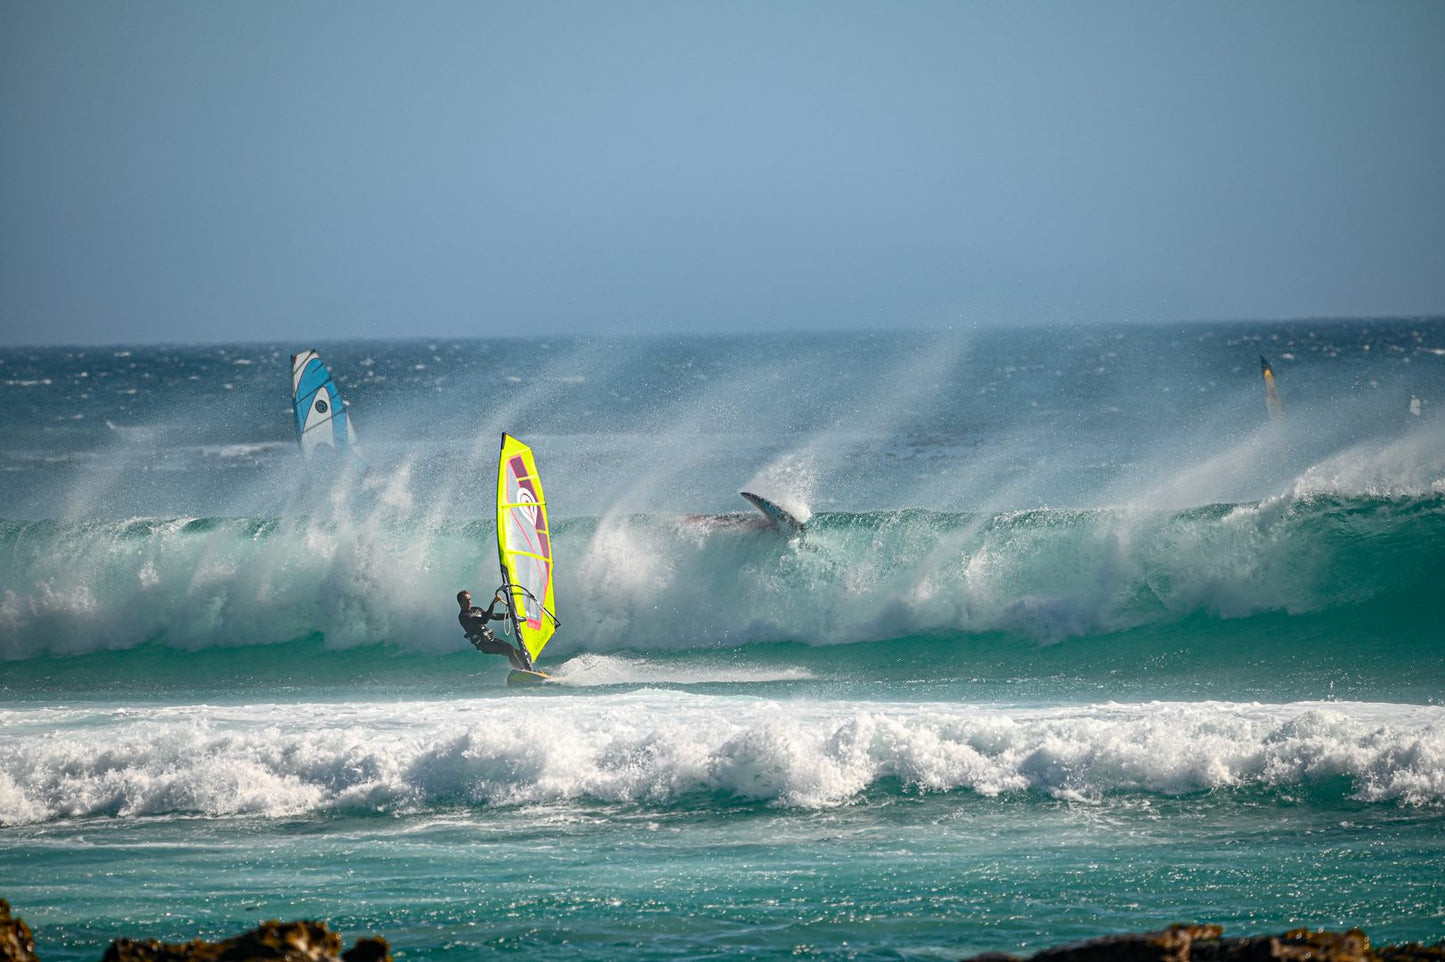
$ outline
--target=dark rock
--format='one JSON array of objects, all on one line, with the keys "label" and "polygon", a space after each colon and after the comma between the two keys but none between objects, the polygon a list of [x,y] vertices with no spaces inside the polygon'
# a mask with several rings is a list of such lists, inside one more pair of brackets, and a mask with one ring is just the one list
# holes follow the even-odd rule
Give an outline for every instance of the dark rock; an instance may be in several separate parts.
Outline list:
[{"label": "dark rock", "polygon": [[34,950],[34,941],[32,933],[27,924],[21,918],[13,916],[8,901],[0,898],[0,962],[39,962]]},{"label": "dark rock", "polygon": [[375,937],[359,939],[353,948],[342,953],[342,959],[346,962],[391,962],[388,944],[385,939]]},{"label": "dark rock", "polygon": [[1279,936],[1264,936],[1247,938],[1223,939],[1199,945],[1193,956],[1193,962],[1270,962],[1275,959],[1284,962],[1376,962],[1368,937],[1360,929],[1352,929],[1342,933],[1296,929]]},{"label": "dark rock", "polygon": [[140,941],[121,939],[111,943],[101,962],[391,962],[389,947],[383,938],[362,939],[352,949],[342,954],[340,936],[330,931],[324,923],[306,921],[285,923],[271,920],[253,930],[227,940],[213,943],[197,940],[182,944],[167,944],[154,940]]},{"label": "dark rock", "polygon": [[1220,937],[1223,929],[1217,925],[1175,925],[1161,931],[1115,935],[1042,951],[1031,957],[1036,962],[1191,962],[1191,948],[1195,940],[1214,940]]},{"label": "dark rock", "polygon": [[[1211,925],[1176,925],[1161,931],[1114,935],[1041,951],[1028,958],[1027,962],[1445,962],[1445,941],[1432,947],[1414,943],[1373,949],[1367,935],[1359,929],[1337,932],[1297,929],[1278,935],[1223,939],[1221,926]],[[1026,962],[997,952],[973,957],[966,962]]]},{"label": "dark rock", "polygon": [[1421,943],[1406,943],[1381,947],[1376,953],[1381,962],[1445,962],[1445,940],[1429,947]]}]

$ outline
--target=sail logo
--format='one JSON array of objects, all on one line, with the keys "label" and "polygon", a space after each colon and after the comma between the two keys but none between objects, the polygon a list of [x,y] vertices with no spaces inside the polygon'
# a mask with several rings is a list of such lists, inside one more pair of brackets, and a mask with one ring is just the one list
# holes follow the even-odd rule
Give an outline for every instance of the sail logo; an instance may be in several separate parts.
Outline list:
[{"label": "sail logo", "polygon": [[527,521],[534,529],[537,525],[538,510],[534,494],[528,487],[519,486],[517,506]]},{"label": "sail logo", "polygon": [[[513,485],[510,508],[514,523],[527,549],[533,556],[524,559],[532,571],[520,578],[537,603],[524,603],[522,613],[527,625],[533,628],[541,628],[540,599],[545,597],[550,575],[550,566],[546,560],[551,555],[548,533],[545,528],[536,489],[523,457],[509,459],[508,469]],[[523,558],[516,558],[518,576],[524,575]]]}]

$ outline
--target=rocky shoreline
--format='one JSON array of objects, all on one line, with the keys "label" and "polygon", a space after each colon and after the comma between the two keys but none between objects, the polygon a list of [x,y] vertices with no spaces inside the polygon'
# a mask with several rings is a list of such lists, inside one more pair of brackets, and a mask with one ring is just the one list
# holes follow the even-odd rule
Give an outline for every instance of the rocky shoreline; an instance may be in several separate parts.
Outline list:
[{"label": "rocky shoreline", "polygon": [[[329,930],[325,923],[312,921],[282,922],[273,920],[235,937],[218,942],[195,940],[185,943],[164,943],[154,940],[117,939],[105,951],[100,962],[392,962],[388,943],[380,937],[361,938],[349,949],[343,951],[341,936]],[[35,952],[33,934],[23,919],[13,915],[9,903],[0,898],[0,962],[40,962]]]},{"label": "rocky shoreline", "polygon": [[[1224,937],[1222,927],[1214,924],[1183,924],[1158,931],[1113,935],[1048,949],[1026,957],[990,952],[966,958],[963,962],[1273,962],[1445,962],[1445,941],[1432,945],[1413,943],[1372,946],[1366,933],[1358,929],[1338,932],[1297,929],[1279,935]],[[218,942],[163,943],[153,940],[118,939],[107,948],[100,962],[392,962],[388,943],[381,937],[365,937],[343,952],[341,936],[319,921],[268,922],[246,933]],[[13,915],[8,902],[0,898],[0,962],[38,962],[32,932],[22,919]]]}]

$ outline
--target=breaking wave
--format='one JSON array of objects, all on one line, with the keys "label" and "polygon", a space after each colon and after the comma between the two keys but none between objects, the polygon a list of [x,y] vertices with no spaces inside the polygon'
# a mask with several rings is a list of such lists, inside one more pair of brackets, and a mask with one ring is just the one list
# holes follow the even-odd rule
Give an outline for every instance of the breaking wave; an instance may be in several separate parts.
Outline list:
[{"label": "breaking wave", "polygon": [[[1045,644],[1204,616],[1227,620],[1272,615],[1386,611],[1394,624],[1435,638],[1443,606],[1437,589],[1445,573],[1445,496],[1349,497],[1324,494],[1183,510],[1032,510],[993,515],[909,511],[819,514],[802,537],[786,537],[745,515],[697,518],[637,515],[563,521],[555,532],[560,630],[551,653],[658,651],[783,642],[823,645],[875,641],[914,635],[1003,633]],[[460,586],[488,592],[497,579],[491,522],[419,522],[412,519],[205,519],[0,522],[0,659],[13,660],[150,646],[187,650],[265,645],[321,636],[328,650],[385,644],[420,653],[453,651],[459,640],[451,598]]]},{"label": "breaking wave", "polygon": [[1085,803],[1120,795],[1260,792],[1415,806],[1445,805],[1445,708],[1357,703],[1273,705],[1223,703],[1103,705],[1037,709],[957,705],[751,700],[643,690],[604,700],[583,695],[360,705],[307,704],[106,709],[36,709],[0,712],[8,737],[0,747],[0,824],[37,823],[66,817],[183,815],[284,817],[329,811],[370,812],[581,801],[714,809],[720,802],[828,809],[873,793],[965,793],[987,797],[1039,796]]}]

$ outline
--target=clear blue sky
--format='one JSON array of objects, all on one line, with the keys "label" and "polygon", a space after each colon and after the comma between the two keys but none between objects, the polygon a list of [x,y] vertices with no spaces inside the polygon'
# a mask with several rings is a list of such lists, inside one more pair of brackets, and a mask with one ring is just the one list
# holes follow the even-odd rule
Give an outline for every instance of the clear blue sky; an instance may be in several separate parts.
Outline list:
[{"label": "clear blue sky", "polygon": [[810,2],[376,2],[0,0],[0,343],[271,339],[910,326],[1445,313],[1445,4],[1434,0],[1154,2]]}]

